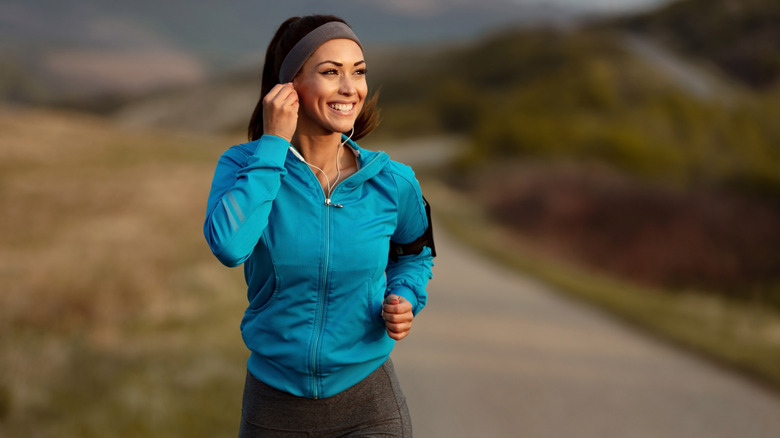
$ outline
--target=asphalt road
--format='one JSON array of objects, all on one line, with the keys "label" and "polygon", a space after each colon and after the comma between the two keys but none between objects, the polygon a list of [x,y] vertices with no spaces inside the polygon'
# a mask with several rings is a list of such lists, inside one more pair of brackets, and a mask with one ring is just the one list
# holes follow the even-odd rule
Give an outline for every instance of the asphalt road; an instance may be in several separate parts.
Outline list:
[{"label": "asphalt road", "polygon": [[545,286],[516,273],[501,268],[459,245],[439,227],[436,234],[438,254],[429,290],[430,304],[416,319],[410,336],[398,344],[392,356],[412,413],[416,438],[502,437],[555,438],[565,437],[624,438],[658,437],[711,438],[780,438],[780,396],[706,361],[645,335],[590,307],[561,296]]}]

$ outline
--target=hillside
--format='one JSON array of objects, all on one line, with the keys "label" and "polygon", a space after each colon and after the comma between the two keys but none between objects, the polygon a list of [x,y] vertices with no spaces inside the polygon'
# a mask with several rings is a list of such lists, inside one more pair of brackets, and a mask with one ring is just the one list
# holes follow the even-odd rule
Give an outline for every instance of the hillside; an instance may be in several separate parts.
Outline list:
[{"label": "hillside", "polygon": [[778,84],[780,72],[780,3],[775,0],[685,0],[675,2],[654,12],[621,19],[617,21],[619,27],[650,36],[683,53],[710,61],[732,76],[756,89],[764,90]]},{"label": "hillside", "polygon": [[[730,92],[714,87],[704,96],[641,53],[625,37],[624,29],[598,25],[574,30],[521,31],[504,33],[477,44],[427,58],[425,67],[409,77],[391,77],[381,80],[385,119],[381,132],[414,135],[435,132],[459,132],[468,138],[470,146],[448,178],[455,185],[468,192],[537,251],[638,282],[679,290],[700,289],[763,303],[780,303],[780,163],[777,91],[751,92],[720,78]],[[694,59],[683,62],[696,72],[700,64]]]},{"label": "hillside", "polygon": [[775,170],[780,158],[774,145],[778,142],[777,111],[771,94],[746,94],[730,105],[704,100],[682,88],[662,70],[635,55],[624,43],[619,32],[585,29],[571,32],[545,31],[521,31],[500,35],[470,47],[445,53],[428,59],[421,71],[411,75],[382,78],[382,101],[386,116],[384,131],[412,134],[423,131],[456,131],[472,136],[474,147],[462,163],[466,166],[494,158],[532,158],[548,160],[567,159],[602,162],[649,180],[660,180],[683,185],[711,184],[745,188],[749,190],[780,193],[780,177]]}]

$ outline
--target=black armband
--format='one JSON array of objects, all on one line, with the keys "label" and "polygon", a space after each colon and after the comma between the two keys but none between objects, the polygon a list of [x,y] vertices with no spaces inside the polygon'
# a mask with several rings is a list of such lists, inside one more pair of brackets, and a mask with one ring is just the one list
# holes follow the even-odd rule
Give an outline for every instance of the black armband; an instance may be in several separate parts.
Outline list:
[{"label": "black armband", "polygon": [[427,200],[423,197],[428,224],[427,229],[419,238],[412,242],[405,244],[400,244],[390,241],[390,246],[389,257],[394,262],[398,262],[399,256],[418,254],[420,254],[426,246],[430,248],[432,256],[436,257],[436,252],[434,243],[432,225],[430,206]]}]

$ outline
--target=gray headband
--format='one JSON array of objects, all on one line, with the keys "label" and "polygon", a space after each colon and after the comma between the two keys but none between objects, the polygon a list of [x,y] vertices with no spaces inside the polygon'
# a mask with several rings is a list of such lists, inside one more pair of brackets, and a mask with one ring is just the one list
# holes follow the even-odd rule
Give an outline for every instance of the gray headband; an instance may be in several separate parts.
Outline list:
[{"label": "gray headband", "polygon": [[306,61],[320,45],[330,40],[337,39],[348,39],[354,41],[362,48],[362,46],[353,31],[344,23],[337,21],[331,21],[316,28],[306,35],[297,43],[293,47],[285,58],[280,69],[279,79],[281,84],[291,82]]}]

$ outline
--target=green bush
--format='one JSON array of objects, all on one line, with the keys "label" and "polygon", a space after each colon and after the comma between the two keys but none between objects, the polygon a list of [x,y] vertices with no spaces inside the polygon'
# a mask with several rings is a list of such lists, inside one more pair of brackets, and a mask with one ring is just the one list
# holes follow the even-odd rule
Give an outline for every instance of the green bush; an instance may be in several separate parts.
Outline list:
[{"label": "green bush", "polygon": [[620,44],[620,34],[606,29],[588,28],[576,31],[528,30],[498,35],[480,44],[440,53],[425,60],[423,68],[407,76],[398,75],[383,84],[382,94],[386,132],[400,132],[406,135],[432,134],[438,132],[466,134],[472,145],[458,163],[462,170],[494,160],[531,159],[601,162],[643,179],[681,185],[727,186],[742,191],[780,196],[780,140],[778,91],[755,95],[748,93],[725,104],[718,100],[703,100],[686,92],[626,51]]}]

